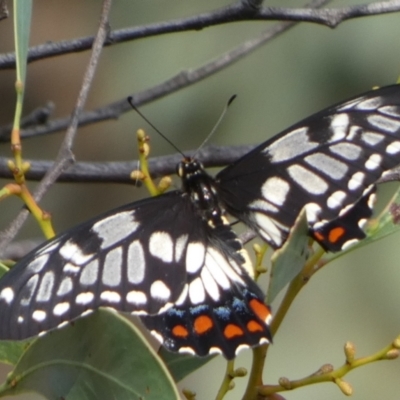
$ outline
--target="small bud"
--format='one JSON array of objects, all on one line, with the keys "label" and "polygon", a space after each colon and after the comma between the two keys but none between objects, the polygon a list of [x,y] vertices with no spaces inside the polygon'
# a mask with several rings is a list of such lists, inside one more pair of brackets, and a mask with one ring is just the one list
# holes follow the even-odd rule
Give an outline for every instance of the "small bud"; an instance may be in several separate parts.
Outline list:
[{"label": "small bud", "polygon": [[278,381],[279,385],[283,387],[284,389],[288,390],[292,389],[291,381],[286,377],[280,377]]},{"label": "small bud", "polygon": [[400,354],[398,349],[393,349],[389,350],[386,354],[386,359],[390,360],[395,359],[399,357],[399,353]]},{"label": "small bud", "polygon": [[331,372],[335,369],[334,368],[332,364],[325,364],[322,366],[321,367],[318,372],[321,374],[326,374]]},{"label": "small bud", "polygon": [[188,389],[183,389],[182,392],[186,399],[189,400],[194,400],[196,396],[196,393]]},{"label": "small bud", "polygon": [[10,170],[13,171],[15,170],[16,166],[13,160],[9,159],[8,161],[7,159],[7,165]]},{"label": "small bud", "polygon": [[140,180],[141,181],[145,179],[145,176],[142,171],[136,170],[135,170],[131,172],[130,177],[132,180],[136,181]]},{"label": "small bud", "polygon": [[137,139],[141,141],[144,141],[146,139],[146,135],[144,131],[145,130],[139,129],[137,131]]},{"label": "small bud", "polygon": [[142,143],[141,148],[140,146],[140,151],[145,157],[149,157],[148,156],[150,152],[150,146],[146,143]]},{"label": "small bud", "polygon": [[237,368],[234,372],[234,377],[243,377],[247,375],[247,369],[243,367],[241,367]]},{"label": "small bud", "polygon": [[393,347],[397,348],[395,349],[400,349],[400,336],[398,336],[393,342]]},{"label": "small bud", "polygon": [[345,343],[344,350],[346,358],[346,362],[351,365],[354,360],[356,351],[355,345],[351,342],[349,341]]},{"label": "small bud", "polygon": [[351,385],[345,381],[342,380],[338,378],[338,379],[335,380],[335,382],[338,386],[342,392],[344,394],[347,396],[351,396],[353,392],[353,389]]},{"label": "small bud", "polygon": [[234,389],[236,384],[235,381],[230,381],[228,386],[228,390],[230,390]]},{"label": "small bud", "polygon": [[253,245],[253,249],[256,254],[262,253],[261,252],[262,250],[260,245],[258,243],[254,243]]},{"label": "small bud", "polygon": [[23,173],[27,173],[29,170],[31,166],[32,165],[28,162],[26,161],[22,163],[22,169]]},{"label": "small bud", "polygon": [[166,191],[171,185],[172,184],[172,180],[171,177],[167,176],[164,176],[164,177],[160,179],[158,186],[159,191],[162,193]]}]

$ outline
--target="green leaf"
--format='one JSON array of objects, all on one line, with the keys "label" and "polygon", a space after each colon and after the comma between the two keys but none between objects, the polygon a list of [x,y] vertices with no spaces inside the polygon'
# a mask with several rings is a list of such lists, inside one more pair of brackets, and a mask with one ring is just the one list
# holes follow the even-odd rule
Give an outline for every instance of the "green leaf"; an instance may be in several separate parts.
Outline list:
[{"label": "green leaf", "polygon": [[301,271],[308,256],[308,245],[309,241],[308,230],[308,225],[305,211],[304,208],[298,217],[288,239],[282,247],[275,252],[271,258],[272,267],[271,270],[271,277],[267,297],[267,303],[271,304],[280,291]]},{"label": "green leaf", "polygon": [[27,58],[29,43],[31,21],[32,9],[32,0],[14,0],[14,27],[15,43],[17,67],[17,78],[25,85]]},{"label": "green leaf", "polygon": [[207,363],[212,360],[216,356],[198,357],[189,355],[179,354],[173,353],[168,351],[164,348],[160,348],[159,354],[164,361],[175,381],[178,382]]},{"label": "green leaf", "polygon": [[100,309],[89,317],[78,320],[65,328],[51,332],[32,343],[20,360],[15,369],[7,378],[7,382],[0,387],[0,396],[13,395],[28,391],[35,391],[50,399],[87,400],[109,399],[116,400],[138,399],[143,400],[172,400],[179,399],[177,388],[165,366],[137,329],[125,318],[109,311]]}]

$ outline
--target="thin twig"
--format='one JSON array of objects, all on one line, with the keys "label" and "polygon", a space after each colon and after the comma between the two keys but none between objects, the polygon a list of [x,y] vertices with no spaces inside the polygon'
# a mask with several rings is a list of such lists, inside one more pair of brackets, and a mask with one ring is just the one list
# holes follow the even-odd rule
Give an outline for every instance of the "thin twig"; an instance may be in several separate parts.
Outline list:
[{"label": "thin twig", "polygon": [[[58,178],[74,161],[74,157],[72,151],[73,144],[77,131],[79,116],[82,111],[85,104],[98,63],[103,46],[108,30],[108,18],[110,11],[112,0],[104,0],[103,3],[99,27],[93,47],[92,54],[83,79],[83,82],[70,123],[63,142],[52,168],[48,171],[38,186],[34,194],[35,201],[39,201],[50,187]],[[7,229],[0,234],[0,254],[13,239],[28,216],[28,212],[23,209],[12,222]]]},{"label": "thin twig", "polygon": [[[183,88],[194,84],[224,69],[238,61],[268,42],[295,26],[296,22],[284,22],[275,25],[265,30],[257,37],[249,40],[245,42],[215,59],[193,70],[182,71],[176,75],[160,84],[153,87],[132,95],[133,101],[136,106],[141,106],[155,100],[166,96]],[[122,113],[132,110],[125,97],[122,99],[91,111],[83,112],[79,119],[79,125],[82,126],[110,119],[117,119]],[[33,128],[22,130],[21,137],[25,139],[30,137],[52,133],[65,129],[70,121],[70,117],[65,117],[49,121],[45,126],[38,126]],[[0,141],[8,141],[9,136],[7,131],[0,127]],[[310,7],[319,7],[330,0],[315,0],[310,3]]]},{"label": "thin twig", "polygon": [[[301,8],[259,7],[254,7],[255,1],[242,1],[217,10],[186,18],[172,20],[167,22],[155,23],[132,28],[121,29],[110,32],[105,45],[109,46],[124,42],[153,36],[161,34],[203,29],[207,27],[233,22],[262,20],[269,21],[273,20],[317,23],[332,28],[347,20],[367,16],[387,14],[400,11],[400,0],[391,0],[338,8],[329,8],[316,10],[309,7]],[[69,41],[64,41],[53,43],[48,43],[33,47],[29,50],[28,62],[70,53],[85,51],[91,48],[94,38],[90,37],[83,37]],[[15,69],[15,53],[8,53],[0,56],[0,69]]]},{"label": "thin twig", "polygon": [[[138,167],[138,160],[132,160],[130,161],[96,162],[77,162],[73,164],[59,175],[57,182],[92,183],[105,183],[134,184],[129,174]],[[196,154],[196,158],[206,167],[220,167],[232,163],[250,151],[255,146],[221,146],[209,145]],[[182,157],[179,153],[170,155],[151,158],[148,161],[151,176],[155,178],[167,175],[175,174],[177,164],[181,161]],[[28,180],[33,181],[40,181],[53,164],[52,160],[27,160],[31,165],[30,169],[25,175]],[[397,167],[386,173],[378,182],[379,183],[394,181],[400,181],[400,167]],[[0,178],[12,178],[12,174],[7,164],[8,158],[4,157],[0,157]],[[184,152],[189,157],[193,156],[197,151],[193,150]]]}]

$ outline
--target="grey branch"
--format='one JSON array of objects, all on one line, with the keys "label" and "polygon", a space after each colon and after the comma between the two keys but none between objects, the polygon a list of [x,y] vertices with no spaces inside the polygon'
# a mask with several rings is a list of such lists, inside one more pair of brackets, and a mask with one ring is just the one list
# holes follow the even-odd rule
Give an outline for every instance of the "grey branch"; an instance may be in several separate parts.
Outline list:
[{"label": "grey branch", "polygon": [[[367,16],[386,14],[400,11],[400,0],[391,0],[338,8],[326,8],[318,10],[309,7],[299,8],[264,7],[255,7],[256,2],[244,1],[210,12],[186,18],[163,22],[150,24],[132,28],[121,29],[110,32],[105,45],[109,46],[128,41],[169,33],[203,29],[207,27],[233,22],[262,20],[269,21],[273,20],[299,22],[309,22],[323,25],[332,28],[347,20]],[[89,50],[93,46],[94,36],[88,36],[72,40],[53,43],[48,43],[33,47],[29,50],[28,63],[50,57]],[[0,56],[0,69],[6,69],[15,68],[15,53],[7,53]]]},{"label": "grey branch", "polygon": [[[161,98],[204,79],[233,64],[297,24],[294,22],[284,22],[275,25],[265,30],[259,36],[245,42],[215,59],[195,69],[181,72],[169,79],[155,86],[138,93],[132,95],[133,101],[136,106],[141,106],[157,99]],[[112,119],[117,119],[122,113],[132,110],[125,97],[124,98],[91,111],[82,112],[79,119],[79,126],[83,126],[102,121]],[[25,139],[33,137],[52,133],[66,129],[70,121],[70,116],[48,121],[45,125],[40,125],[27,129],[22,130],[21,137]],[[0,127],[0,142],[8,141],[11,131],[9,126]],[[318,7],[330,1],[328,0],[315,0],[310,3],[310,7]]]}]

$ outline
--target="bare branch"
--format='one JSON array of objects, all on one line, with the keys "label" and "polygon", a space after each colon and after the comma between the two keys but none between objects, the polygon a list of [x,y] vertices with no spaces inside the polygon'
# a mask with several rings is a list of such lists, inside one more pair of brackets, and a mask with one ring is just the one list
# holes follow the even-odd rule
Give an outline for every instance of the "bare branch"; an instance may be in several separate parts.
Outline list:
[{"label": "bare branch", "polygon": [[[57,180],[59,182],[84,182],[97,183],[101,182],[114,183],[125,183],[132,184],[133,182],[130,178],[130,174],[132,170],[137,169],[138,164],[137,160],[122,162],[77,162],[61,173]],[[230,147],[222,146],[214,146],[210,145],[198,151],[189,151],[184,153],[188,156],[193,156],[196,152],[196,157],[207,167],[216,167],[226,165],[233,162],[252,149],[254,146],[235,146]],[[164,156],[149,159],[149,168],[152,176],[157,177],[174,174],[176,170],[176,165],[182,160],[182,155],[178,154]],[[30,162],[31,167],[26,176],[28,180],[40,180],[53,165],[53,161],[41,160],[25,160]],[[12,175],[7,165],[7,158],[0,156],[0,178],[12,178]]]},{"label": "bare branch", "polygon": [[[244,1],[210,12],[187,18],[173,20],[167,22],[155,23],[132,28],[121,29],[110,32],[105,45],[109,46],[128,41],[169,33],[203,29],[207,27],[233,22],[263,20],[268,21],[274,20],[317,23],[332,28],[347,20],[367,16],[386,14],[400,11],[400,0],[385,1],[346,7],[316,10],[310,7],[300,8],[256,7],[261,1],[252,1]],[[85,51],[91,48],[94,38],[91,36],[78,38],[70,41],[64,41],[53,43],[48,43],[33,47],[29,50],[28,62],[70,53]],[[0,56],[0,69],[15,69],[15,53],[7,53]]]},{"label": "bare branch", "polygon": [[[93,79],[108,30],[108,18],[110,11],[112,0],[104,0],[102,10],[99,27],[93,47],[92,53],[84,77],[83,82],[70,123],[63,142],[53,166],[49,169],[43,179],[38,186],[34,194],[35,201],[39,201],[45,193],[58,178],[74,161],[72,150],[73,143],[77,131],[79,116],[83,109]],[[15,236],[26,219],[29,211],[23,210],[1,234],[0,253],[5,249]]]},{"label": "bare branch", "polygon": [[[153,87],[132,95],[133,101],[136,106],[141,106],[150,102],[168,95],[202,80],[212,75],[233,64],[286,31],[296,25],[296,22],[284,22],[275,25],[262,32],[258,37],[248,40],[235,48],[223,54],[217,58],[193,70],[182,71],[176,75],[160,84]],[[83,112],[79,119],[79,125],[84,126],[106,120],[117,119],[122,113],[132,110],[125,98],[117,101],[91,111]],[[70,120],[69,116],[50,121],[45,125],[38,126],[28,129],[23,129],[20,136],[24,139],[40,135],[44,135],[66,129]],[[6,127],[0,127],[0,141],[8,141],[10,132]],[[310,7],[318,7],[330,1],[331,0],[315,0],[310,3]]]}]

